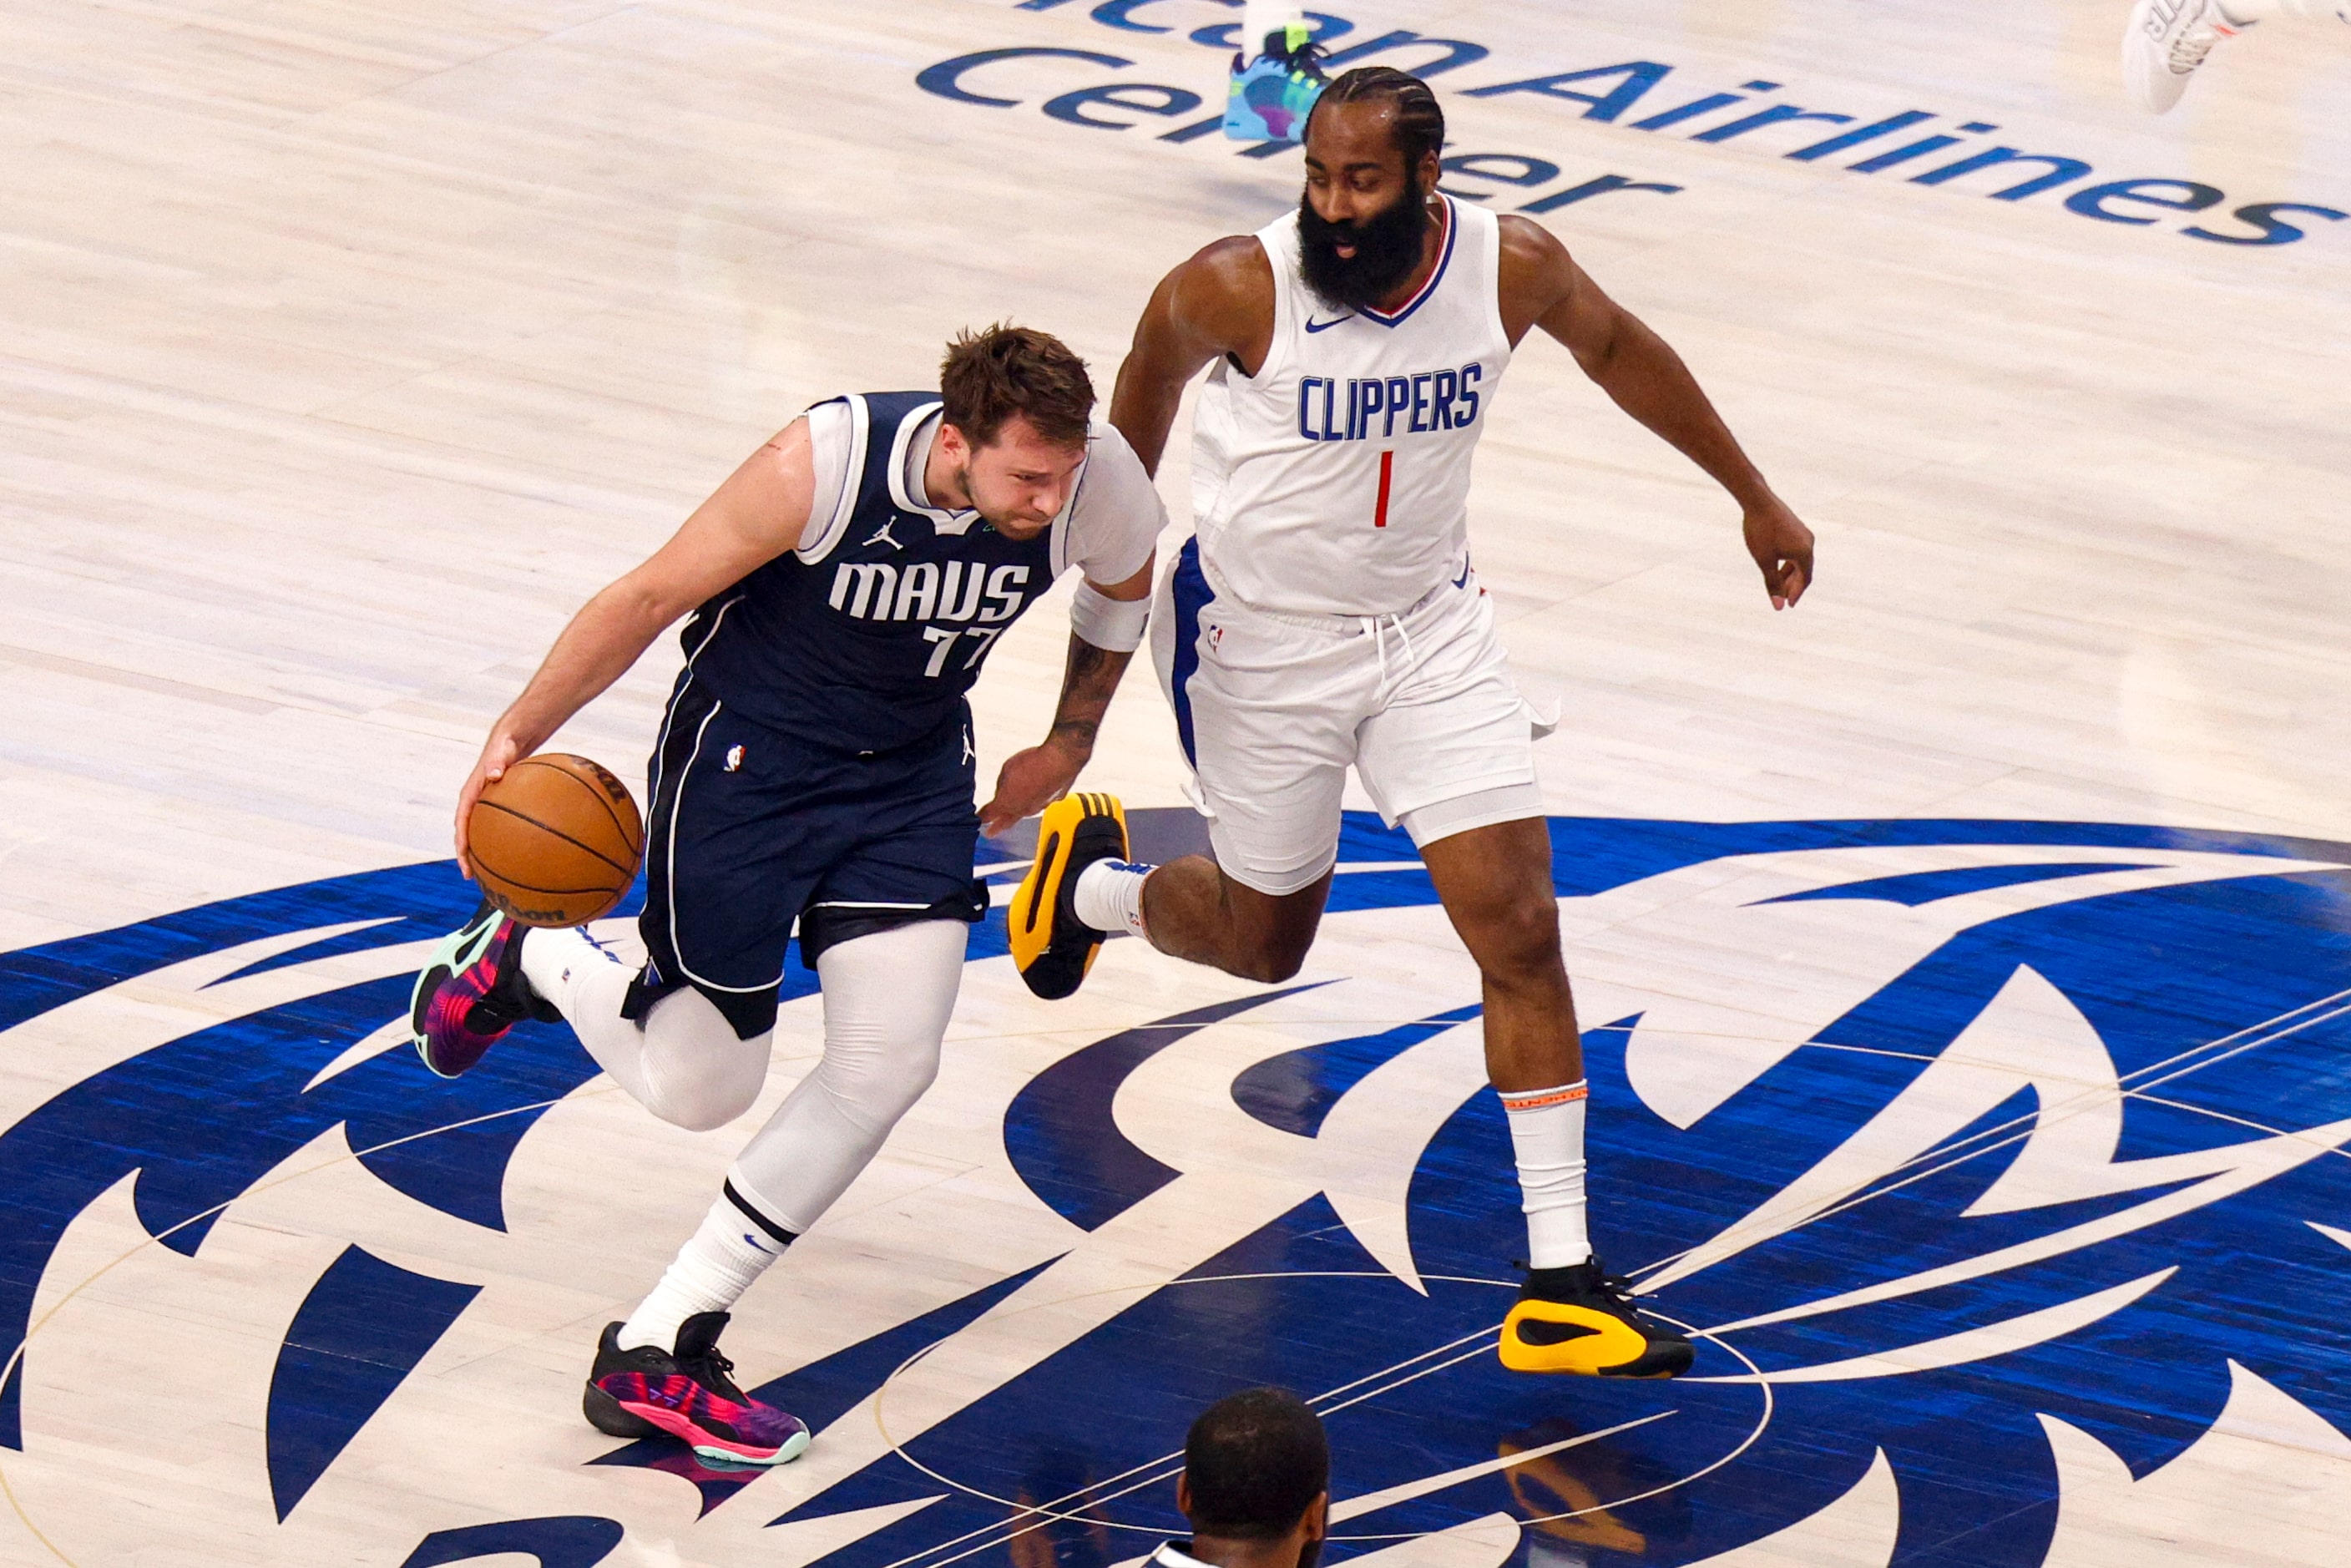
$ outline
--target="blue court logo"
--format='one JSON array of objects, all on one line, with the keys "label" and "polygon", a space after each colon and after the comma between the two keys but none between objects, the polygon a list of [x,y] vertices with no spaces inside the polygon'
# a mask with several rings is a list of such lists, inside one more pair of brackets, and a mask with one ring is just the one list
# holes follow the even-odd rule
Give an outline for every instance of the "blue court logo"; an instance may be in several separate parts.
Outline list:
[{"label": "blue court logo", "polygon": [[[1974,821],[1717,824],[1554,820],[1554,857],[1592,1081],[1595,1239],[1662,1312],[1704,1334],[1691,1378],[1636,1385],[1508,1375],[1490,1348],[1523,1246],[1504,1126],[1479,1070],[1474,974],[1413,968],[1382,943],[1443,929],[1402,836],[1351,818],[1322,947],[1300,982],[1270,991],[1202,975],[1194,998],[1005,1081],[994,1116],[1002,1193],[931,1197],[941,1231],[1005,1232],[1017,1267],[899,1291],[904,1314],[763,1387],[820,1434],[807,1460],[767,1476],[713,1472],[667,1441],[589,1447],[590,1466],[512,1463],[447,1518],[403,1517],[404,1538],[351,1543],[426,1565],[521,1551],[566,1568],[602,1562],[626,1535],[681,1528],[610,1469],[655,1469],[699,1490],[697,1532],[824,1568],[938,1568],[962,1561],[1123,1564],[1179,1528],[1170,1482],[1189,1415],[1234,1386],[1279,1382],[1315,1399],[1334,1442],[1334,1558],[1415,1552],[1444,1532],[1447,1562],[1698,1564],[1774,1533],[1792,1560],[1863,1547],[1873,1562],[2036,1566],[2168,1517],[2227,1511],[2248,1468],[2278,1481],[2240,1533],[2285,1562],[2325,1559],[2325,1500],[2351,1467],[2351,1337],[2341,1325],[2351,1241],[2351,846],[2128,827]],[[565,1030],[531,1025],[458,1082],[432,1080],[398,1039],[410,973],[424,945],[470,912],[471,892],[442,863],[329,879],[0,956],[0,1032],[57,1092],[17,1091],[0,1137],[0,1471],[43,1458],[81,1260],[76,1228],[121,1204],[161,1248],[199,1260],[223,1217],[339,1136],[367,1179],[498,1246],[517,1151],[539,1119],[596,1075]],[[265,1428],[251,1479],[262,1527],[328,1529],[310,1500],[423,1385],[486,1288],[351,1240],[326,1249],[266,1364],[231,1355]],[[1001,915],[974,936],[973,960],[1002,964]],[[546,1133],[531,1157],[598,1162]]]}]

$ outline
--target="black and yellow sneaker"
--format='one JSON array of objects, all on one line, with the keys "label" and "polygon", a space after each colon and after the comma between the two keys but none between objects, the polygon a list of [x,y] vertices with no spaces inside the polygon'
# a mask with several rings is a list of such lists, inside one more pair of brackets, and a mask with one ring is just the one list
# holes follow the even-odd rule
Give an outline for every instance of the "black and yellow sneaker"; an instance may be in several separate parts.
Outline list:
[{"label": "black and yellow sneaker", "polygon": [[1037,856],[1015,894],[1007,914],[1011,952],[1022,978],[1033,993],[1046,999],[1064,998],[1080,988],[1106,935],[1080,922],[1074,911],[1074,890],[1081,871],[1100,860],[1125,858],[1128,843],[1123,810],[1114,796],[1081,791],[1049,805],[1039,821]]},{"label": "black and yellow sneaker", "polygon": [[1596,1257],[1579,1266],[1531,1270],[1519,1301],[1505,1318],[1499,1347],[1501,1362],[1511,1370],[1534,1373],[1562,1373],[1615,1377],[1671,1378],[1687,1370],[1695,1358],[1691,1343],[1677,1331],[1633,1307],[1628,1281],[1606,1276]]}]

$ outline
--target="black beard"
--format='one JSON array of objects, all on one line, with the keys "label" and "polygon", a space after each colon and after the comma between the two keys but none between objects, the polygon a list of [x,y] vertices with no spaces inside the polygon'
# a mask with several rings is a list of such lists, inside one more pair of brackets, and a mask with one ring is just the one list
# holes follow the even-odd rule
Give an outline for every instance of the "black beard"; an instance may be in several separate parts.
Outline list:
[{"label": "black beard", "polygon": [[[1376,308],[1405,284],[1422,261],[1424,240],[1431,222],[1426,201],[1416,188],[1409,190],[1391,206],[1360,222],[1334,224],[1322,218],[1303,195],[1299,208],[1302,276],[1310,289],[1331,308],[1358,311]],[[1337,247],[1345,243],[1356,251],[1353,257],[1341,257]]]}]

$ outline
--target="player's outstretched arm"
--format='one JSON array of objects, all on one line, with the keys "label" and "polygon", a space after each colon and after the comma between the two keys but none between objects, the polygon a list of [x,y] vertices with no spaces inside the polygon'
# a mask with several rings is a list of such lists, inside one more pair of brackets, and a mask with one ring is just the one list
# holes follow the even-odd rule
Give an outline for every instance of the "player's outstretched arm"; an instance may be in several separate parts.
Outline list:
[{"label": "player's outstretched arm", "polygon": [[1549,231],[1526,218],[1502,218],[1501,299],[1506,329],[1513,343],[1533,324],[1572,350],[1582,369],[1625,411],[1680,451],[1724,486],[1742,508],[1745,544],[1761,570],[1775,610],[1794,605],[1813,579],[1813,535],[1771,488],[1732,435],[1679,356],[1656,333],[1603,292]]},{"label": "player's outstretched arm", "polygon": [[[994,837],[1065,795],[1092,756],[1100,726],[1133,655],[1133,647],[1121,651],[1100,647],[1074,631],[1070,641],[1063,684],[1047,740],[1008,759],[999,772],[994,797],[981,809],[981,831]],[[1105,600],[1123,606],[1147,602],[1153,585],[1155,557],[1131,578],[1116,585],[1083,584]]]},{"label": "player's outstretched arm", "polygon": [[1151,475],[1156,473],[1186,382],[1218,355],[1231,354],[1253,375],[1270,346],[1274,311],[1274,278],[1263,247],[1253,236],[1234,236],[1215,241],[1168,274],[1156,287],[1137,324],[1130,351],[1116,378],[1109,416]]},{"label": "player's outstretched arm", "polygon": [[522,694],[496,722],[459,795],[454,837],[460,866],[471,876],[466,824],[472,808],[486,784],[500,778],[510,764],[536,751],[570,716],[624,674],[660,632],[716,592],[798,544],[812,507],[814,475],[807,422],[801,418],[747,459],[650,559],[592,597],[564,629]]}]

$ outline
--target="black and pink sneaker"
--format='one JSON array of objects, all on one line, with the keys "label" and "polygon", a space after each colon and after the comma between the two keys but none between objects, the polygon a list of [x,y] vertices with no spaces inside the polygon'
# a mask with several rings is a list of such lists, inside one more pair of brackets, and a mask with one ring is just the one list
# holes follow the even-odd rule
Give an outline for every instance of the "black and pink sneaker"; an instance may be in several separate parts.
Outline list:
[{"label": "black and pink sneaker", "polygon": [[514,1025],[528,1019],[559,1022],[562,1015],[531,989],[518,965],[521,942],[528,930],[485,901],[465,925],[444,940],[420,973],[412,994],[411,1025],[415,1047],[427,1068],[443,1078],[455,1079],[472,1068]]},{"label": "black and pink sneaker", "polygon": [[689,1315],[679,1327],[674,1354],[651,1345],[623,1350],[616,1343],[622,1323],[611,1322],[603,1333],[583,1397],[583,1414],[598,1430],[618,1437],[644,1437],[665,1432],[687,1443],[698,1458],[726,1467],[781,1465],[799,1457],[811,1441],[808,1427],[795,1416],[748,1397],[731,1379],[732,1363],[716,1350],[716,1340],[729,1319],[727,1312],[715,1312]]}]

